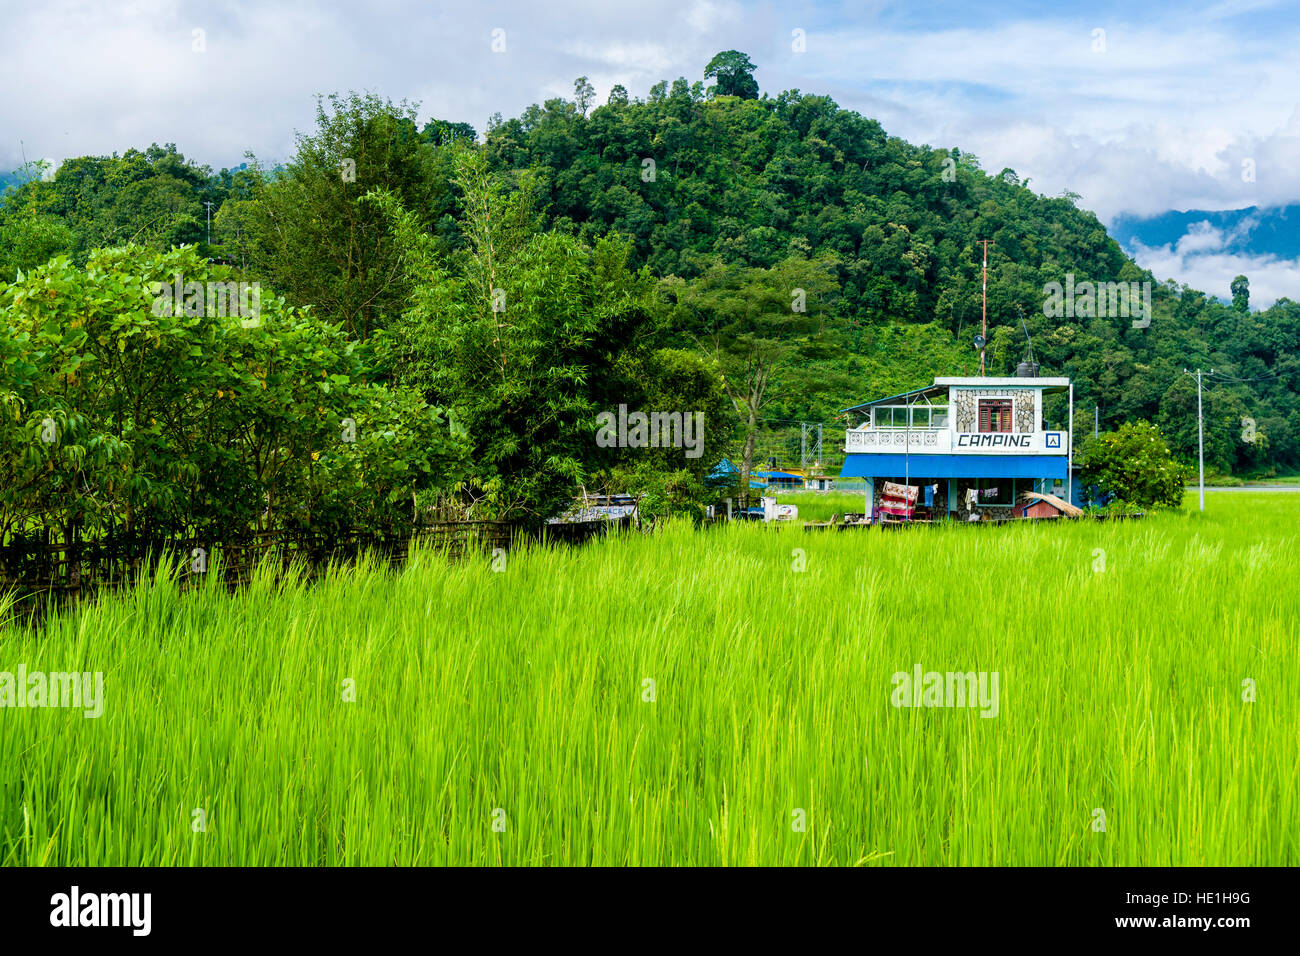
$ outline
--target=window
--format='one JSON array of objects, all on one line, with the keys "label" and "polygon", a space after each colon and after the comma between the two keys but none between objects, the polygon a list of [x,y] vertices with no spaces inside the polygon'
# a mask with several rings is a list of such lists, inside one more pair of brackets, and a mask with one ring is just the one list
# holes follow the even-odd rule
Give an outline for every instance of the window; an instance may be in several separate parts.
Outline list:
[{"label": "window", "polygon": [[980,399],[978,403],[978,431],[982,433],[989,432],[1012,432],[1012,401],[1008,399]]},{"label": "window", "polygon": [[948,428],[948,406],[936,406],[925,404],[915,404],[910,406],[877,406],[872,409],[872,425],[877,428],[914,429]]},{"label": "window", "polygon": [[988,506],[1009,507],[1014,504],[1014,479],[1008,478],[999,479],[978,479],[976,483],[977,494],[976,503],[980,506]]}]

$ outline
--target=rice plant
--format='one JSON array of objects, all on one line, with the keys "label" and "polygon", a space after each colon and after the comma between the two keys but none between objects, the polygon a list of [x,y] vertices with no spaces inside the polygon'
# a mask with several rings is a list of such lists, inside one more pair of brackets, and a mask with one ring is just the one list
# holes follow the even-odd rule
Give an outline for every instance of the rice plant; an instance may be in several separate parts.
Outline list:
[{"label": "rice plant", "polygon": [[[1300,861],[1300,671],[1296,663],[1300,496],[1238,493],[1209,496],[1209,511],[1162,514],[1139,522],[1059,522],[815,532],[748,524],[605,537],[581,548],[530,547],[460,562],[419,551],[398,571],[365,561],[308,581],[264,571],[236,595],[211,584],[186,592],[168,575],[32,623],[12,619],[0,632],[0,673],[103,673],[102,715],[54,706],[0,708],[0,861],[9,865],[719,865],[1294,865]],[[920,673],[997,675],[997,707],[928,705],[919,692],[900,707],[900,676]]]}]

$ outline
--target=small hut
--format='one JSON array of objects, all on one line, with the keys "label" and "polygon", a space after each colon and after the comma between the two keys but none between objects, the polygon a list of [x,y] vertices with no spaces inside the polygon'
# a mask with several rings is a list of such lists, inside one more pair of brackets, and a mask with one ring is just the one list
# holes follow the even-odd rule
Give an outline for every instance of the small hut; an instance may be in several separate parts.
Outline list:
[{"label": "small hut", "polygon": [[1045,518],[1078,517],[1083,514],[1083,510],[1057,496],[1049,493],[1029,491],[1022,494],[1019,502],[1020,518]]}]

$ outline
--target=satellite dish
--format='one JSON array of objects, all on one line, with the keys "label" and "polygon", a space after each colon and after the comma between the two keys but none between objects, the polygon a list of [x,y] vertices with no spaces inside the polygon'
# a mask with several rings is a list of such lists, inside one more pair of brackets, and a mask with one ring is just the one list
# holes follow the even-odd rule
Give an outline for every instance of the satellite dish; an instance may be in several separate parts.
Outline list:
[{"label": "satellite dish", "polygon": [[976,349],[980,350],[984,349],[987,343],[985,337],[982,335],[976,335],[974,338],[974,345]]}]

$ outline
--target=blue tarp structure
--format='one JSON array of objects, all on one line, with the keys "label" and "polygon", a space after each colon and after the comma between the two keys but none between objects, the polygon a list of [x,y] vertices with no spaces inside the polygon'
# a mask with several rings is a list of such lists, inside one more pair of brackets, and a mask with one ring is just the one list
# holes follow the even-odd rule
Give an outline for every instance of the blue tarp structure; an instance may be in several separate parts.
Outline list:
[{"label": "blue tarp structure", "polygon": [[711,486],[722,486],[738,481],[739,470],[725,457],[704,477],[704,484]]},{"label": "blue tarp structure", "polygon": [[[740,471],[729,459],[724,458],[705,476],[704,481],[705,485],[711,487],[725,487],[731,485],[738,484]],[[751,489],[761,490],[766,487],[764,482],[754,480],[758,473],[751,473],[749,485]]]},{"label": "blue tarp structure", "polygon": [[911,479],[966,478],[1040,478],[1065,480],[1067,476],[1067,458],[1062,456],[980,455],[956,455],[848,454],[839,478],[892,478],[907,476]]}]

